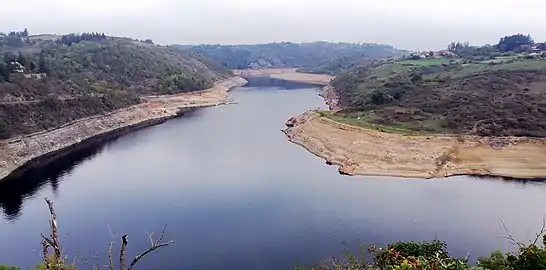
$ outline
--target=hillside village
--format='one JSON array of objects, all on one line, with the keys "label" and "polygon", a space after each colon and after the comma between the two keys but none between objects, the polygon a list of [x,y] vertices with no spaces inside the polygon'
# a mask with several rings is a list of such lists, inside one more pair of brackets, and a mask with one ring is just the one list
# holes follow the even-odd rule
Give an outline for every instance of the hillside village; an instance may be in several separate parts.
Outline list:
[{"label": "hillside village", "polygon": [[[497,45],[472,46],[467,43],[455,42],[450,44],[447,49],[435,51],[419,51],[411,53],[402,57],[403,59],[408,60],[437,59],[445,58],[448,59],[466,59],[472,62],[472,60],[477,61],[493,60],[498,59],[502,60],[533,59],[542,59],[546,58],[546,42],[539,43],[535,43],[530,35],[517,34],[510,36],[506,36],[500,39]],[[494,63],[499,61],[489,61]]]}]

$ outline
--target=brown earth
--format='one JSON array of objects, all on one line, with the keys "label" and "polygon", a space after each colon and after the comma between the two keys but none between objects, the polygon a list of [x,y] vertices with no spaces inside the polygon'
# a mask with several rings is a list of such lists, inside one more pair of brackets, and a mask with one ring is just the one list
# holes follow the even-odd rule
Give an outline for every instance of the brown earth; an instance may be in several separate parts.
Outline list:
[{"label": "brown earth", "polygon": [[542,162],[546,154],[546,140],[521,137],[503,137],[491,138],[475,136],[407,136],[391,133],[386,133],[339,123],[320,116],[313,112],[307,112],[299,116],[291,118],[287,123],[288,128],[284,131],[290,141],[300,145],[329,163],[339,165],[340,173],[352,175],[377,175],[418,178],[426,178],[445,177],[455,175],[472,175],[499,176],[517,178],[546,178],[546,163]]},{"label": "brown earth", "polygon": [[252,76],[268,76],[275,79],[305,83],[320,85],[327,85],[334,77],[330,75],[324,74],[314,74],[308,73],[296,72],[297,68],[280,68],[278,69],[256,69],[238,70],[234,70],[234,74],[245,77]]},{"label": "brown earth", "polygon": [[233,103],[227,92],[232,88],[246,84],[246,80],[240,77],[234,77],[215,84],[212,88],[206,90],[173,95],[145,97],[146,102],[111,112],[77,120],[54,129],[8,139],[0,141],[0,180],[4,178],[20,167],[42,156],[61,151],[92,138],[120,131],[144,123],[154,123],[177,116],[182,109],[202,107]]}]

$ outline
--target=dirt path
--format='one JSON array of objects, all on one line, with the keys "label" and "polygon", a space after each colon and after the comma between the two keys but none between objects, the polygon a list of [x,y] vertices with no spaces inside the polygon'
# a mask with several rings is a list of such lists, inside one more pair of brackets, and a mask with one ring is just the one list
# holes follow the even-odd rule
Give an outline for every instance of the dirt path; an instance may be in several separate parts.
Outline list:
[{"label": "dirt path", "polygon": [[313,112],[307,112],[302,115],[290,119],[287,123],[288,128],[284,131],[291,141],[302,146],[319,157],[323,158],[329,163],[340,166],[339,171],[344,174],[377,175],[418,178],[445,177],[455,175],[488,175],[518,178],[546,178],[546,163],[542,161],[546,156],[546,141],[537,139],[509,137],[499,138],[440,136],[405,136],[397,134],[387,133],[342,124],[320,116]]}]

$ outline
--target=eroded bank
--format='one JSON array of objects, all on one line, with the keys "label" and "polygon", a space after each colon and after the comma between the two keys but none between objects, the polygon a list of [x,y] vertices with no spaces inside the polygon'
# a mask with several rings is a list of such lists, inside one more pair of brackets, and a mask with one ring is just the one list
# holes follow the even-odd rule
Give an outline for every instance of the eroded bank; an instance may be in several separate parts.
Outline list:
[{"label": "eroded bank", "polygon": [[351,175],[377,175],[416,178],[429,178],[446,177],[456,175],[468,175],[499,176],[517,178],[528,178],[533,179],[546,177],[546,163],[542,162],[546,154],[546,140],[520,137],[511,137],[493,138],[470,136],[407,136],[399,134],[389,133],[342,124],[321,116],[314,112],[310,111],[288,120],[287,127],[284,132],[292,142],[302,146],[312,153],[324,159],[330,164],[338,165],[340,173]]},{"label": "eroded bank", "polygon": [[233,102],[228,95],[228,91],[233,88],[244,85],[246,80],[237,76],[217,83],[213,88],[201,91],[165,96],[152,96],[143,98],[147,102],[108,113],[78,120],[55,129],[27,135],[0,141],[0,180],[5,178],[18,169],[29,164],[42,157],[58,154],[86,141],[96,138],[155,124],[177,116],[182,112],[187,109],[228,104]]}]

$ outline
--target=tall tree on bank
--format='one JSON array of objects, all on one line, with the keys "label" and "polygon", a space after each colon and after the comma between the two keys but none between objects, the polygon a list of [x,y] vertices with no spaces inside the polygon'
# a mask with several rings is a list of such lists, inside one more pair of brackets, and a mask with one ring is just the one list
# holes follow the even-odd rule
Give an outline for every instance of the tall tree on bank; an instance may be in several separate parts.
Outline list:
[{"label": "tall tree on bank", "polygon": [[44,53],[42,52],[39,57],[38,64],[38,72],[41,73],[48,73],[48,70],[46,62]]},{"label": "tall tree on bank", "polygon": [[27,66],[28,68],[28,63],[26,57],[21,53],[23,52],[19,52],[17,59],[17,62],[22,65],[22,66],[26,68]]},{"label": "tall tree on bank", "polygon": [[502,37],[497,45],[498,50],[506,52],[507,51],[512,51],[517,49],[522,46],[532,46],[534,43],[534,41],[530,35],[519,34],[515,34],[517,35],[514,35]]}]

